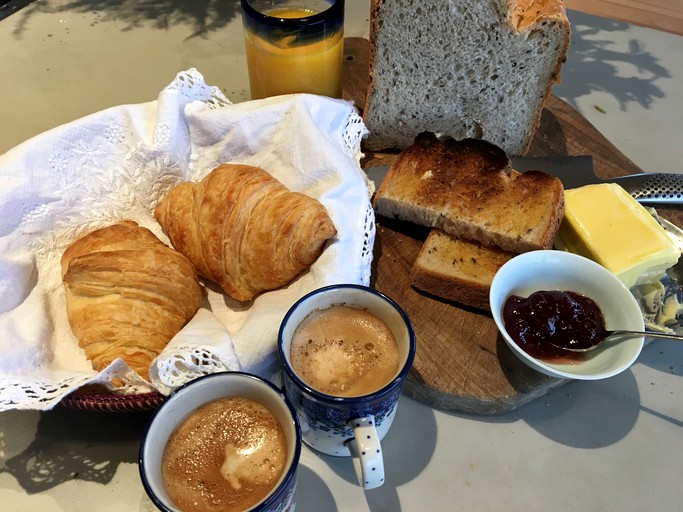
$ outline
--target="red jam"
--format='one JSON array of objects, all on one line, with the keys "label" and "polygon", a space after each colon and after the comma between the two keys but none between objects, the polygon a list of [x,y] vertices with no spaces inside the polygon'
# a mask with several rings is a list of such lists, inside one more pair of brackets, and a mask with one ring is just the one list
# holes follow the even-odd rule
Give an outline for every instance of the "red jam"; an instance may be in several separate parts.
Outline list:
[{"label": "red jam", "polygon": [[526,298],[514,295],[510,296],[504,305],[503,316],[505,328],[516,343],[531,356],[544,360],[575,359],[583,354],[567,352],[550,344],[578,348],[588,347],[605,338],[606,333],[603,315],[599,307],[592,299],[571,291],[538,291]]}]

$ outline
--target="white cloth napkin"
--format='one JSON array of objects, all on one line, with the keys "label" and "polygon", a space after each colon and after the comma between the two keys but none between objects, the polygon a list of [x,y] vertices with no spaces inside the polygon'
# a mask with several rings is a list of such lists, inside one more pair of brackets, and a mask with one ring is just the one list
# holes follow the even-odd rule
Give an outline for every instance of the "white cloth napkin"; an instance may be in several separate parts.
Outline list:
[{"label": "white cloth napkin", "polygon": [[[229,103],[217,87],[209,87],[196,69],[181,72],[151,103],[113,107],[43,133],[0,156],[0,409],[49,409],[70,392],[87,383],[107,383],[116,378],[126,383],[118,392],[128,394],[156,390],[165,393],[196,376],[217,371],[242,369],[274,380],[278,371],[276,340],[280,321],[290,306],[302,295],[320,286],[343,282],[368,284],[375,231],[373,211],[370,204],[371,184],[359,167],[361,139],[368,133],[352,103],[311,95],[292,95],[236,104]],[[177,335],[151,368],[152,384],[143,381],[119,360],[98,375],[92,368],[68,326],[59,262],[64,249],[80,234],[128,218],[153,231],[164,243],[169,241],[153,217],[153,208],[170,188],[186,180],[198,180],[224,161],[261,166],[293,190],[315,197],[325,205],[339,233],[310,270],[285,288],[263,294],[251,303],[239,303],[207,286],[207,298],[196,318]]]},{"label": "white cloth napkin", "polygon": [[213,313],[206,309],[201,308],[190,322],[171,340],[166,348],[153,362],[150,369],[150,379],[156,389],[165,396],[181,385],[189,381],[196,376],[209,372],[205,368],[217,371],[241,370],[241,364],[235,352],[233,341],[227,329]]}]

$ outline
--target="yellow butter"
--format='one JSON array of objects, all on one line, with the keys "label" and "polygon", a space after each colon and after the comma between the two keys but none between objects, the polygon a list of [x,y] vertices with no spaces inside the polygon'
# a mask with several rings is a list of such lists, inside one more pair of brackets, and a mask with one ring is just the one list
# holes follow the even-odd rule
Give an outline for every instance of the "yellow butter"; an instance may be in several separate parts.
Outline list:
[{"label": "yellow butter", "polygon": [[606,184],[590,185],[565,191],[565,215],[555,242],[556,248],[579,254],[596,261],[618,276],[627,287],[658,279],[664,274],[665,270],[674,265],[680,256],[680,251],[652,215],[618,184]]}]

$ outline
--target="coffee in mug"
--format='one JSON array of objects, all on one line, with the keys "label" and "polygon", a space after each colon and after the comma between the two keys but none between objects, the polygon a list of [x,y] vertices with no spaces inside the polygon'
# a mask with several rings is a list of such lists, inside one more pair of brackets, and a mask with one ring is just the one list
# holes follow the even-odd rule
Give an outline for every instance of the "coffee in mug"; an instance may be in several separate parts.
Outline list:
[{"label": "coffee in mug", "polygon": [[299,299],[288,311],[282,321],[278,335],[278,354],[284,370],[284,389],[299,418],[304,442],[321,453],[336,456],[350,456],[360,485],[365,489],[372,489],[383,485],[385,474],[381,441],[392,425],[403,386],[411,367],[416,351],[415,336],[410,321],[398,304],[382,293],[367,286],[355,284],[336,284],[314,290]]},{"label": "coffee in mug", "polygon": [[335,305],[328,308],[311,312],[296,329],[291,344],[291,364],[293,369],[302,379],[314,389],[333,396],[363,396],[377,391],[392,381],[398,371],[399,361],[397,342],[386,323],[366,310],[343,305]]},{"label": "coffee in mug", "polygon": [[221,511],[236,512],[247,510],[269,494],[281,476],[287,460],[286,438],[281,425],[270,411],[258,402],[242,397],[229,397],[216,400],[200,407],[182,422],[170,438],[165,448],[162,463],[162,475],[168,495],[178,507],[187,512]]},{"label": "coffee in mug", "polygon": [[256,512],[278,512],[294,509],[296,501],[297,469],[301,451],[301,430],[295,410],[280,388],[256,375],[231,371],[211,374],[196,378],[173,391],[154,413],[143,435],[140,449],[139,470],[143,486],[152,503],[161,510],[168,512],[203,510],[234,510]]}]

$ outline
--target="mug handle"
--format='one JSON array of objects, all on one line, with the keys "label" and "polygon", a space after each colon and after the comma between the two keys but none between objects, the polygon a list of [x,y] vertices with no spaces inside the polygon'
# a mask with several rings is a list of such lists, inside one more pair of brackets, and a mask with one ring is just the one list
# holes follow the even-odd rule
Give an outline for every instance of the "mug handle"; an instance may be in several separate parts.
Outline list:
[{"label": "mug handle", "polygon": [[353,429],[354,437],[346,441],[345,444],[350,451],[354,467],[358,481],[362,488],[367,490],[379,487],[384,483],[385,476],[384,472],[383,455],[381,449],[380,440],[376,429],[374,416],[370,415],[365,417],[351,420],[347,425]]}]

